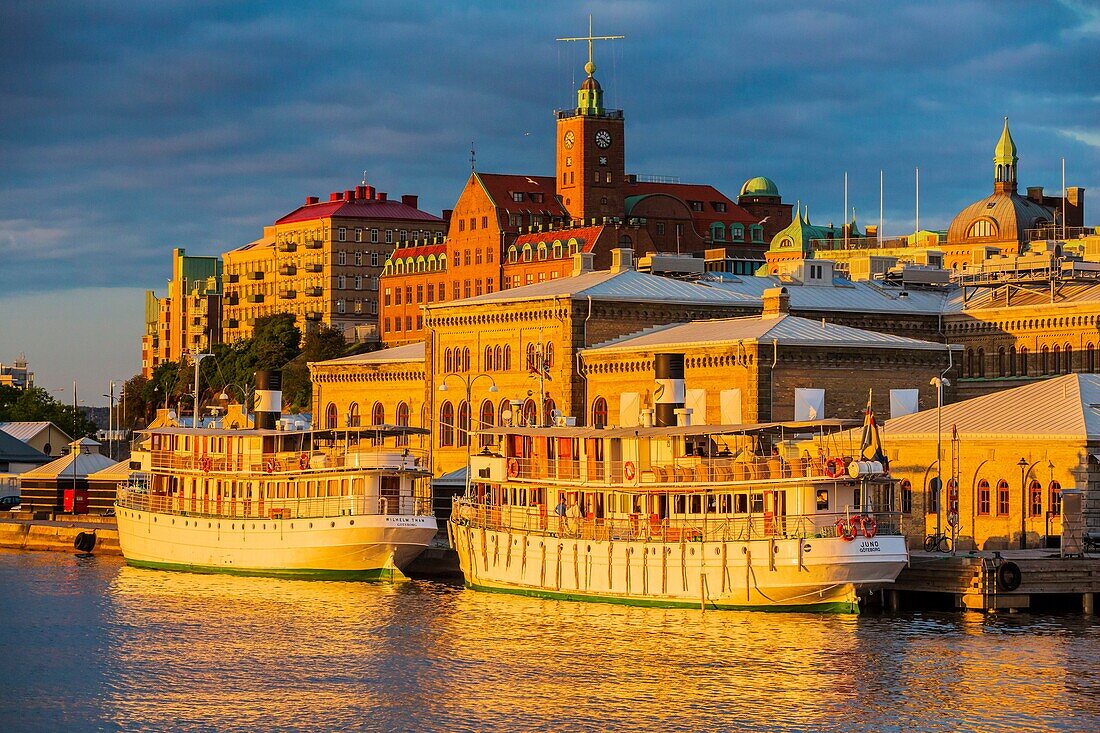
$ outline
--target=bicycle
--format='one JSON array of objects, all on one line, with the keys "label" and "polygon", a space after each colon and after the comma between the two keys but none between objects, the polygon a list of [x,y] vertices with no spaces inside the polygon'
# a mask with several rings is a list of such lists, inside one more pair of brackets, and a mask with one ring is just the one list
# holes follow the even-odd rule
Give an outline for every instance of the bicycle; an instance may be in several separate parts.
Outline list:
[{"label": "bicycle", "polygon": [[924,543],[924,548],[926,552],[933,552],[933,551],[946,553],[951,552],[953,544],[952,538],[950,534],[934,533],[926,537]]}]

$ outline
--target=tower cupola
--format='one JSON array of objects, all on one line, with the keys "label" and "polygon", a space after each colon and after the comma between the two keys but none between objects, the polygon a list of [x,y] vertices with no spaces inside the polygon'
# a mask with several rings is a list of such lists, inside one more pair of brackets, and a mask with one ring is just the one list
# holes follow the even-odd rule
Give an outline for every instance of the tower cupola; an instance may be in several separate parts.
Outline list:
[{"label": "tower cupola", "polygon": [[995,191],[1016,193],[1017,189],[1017,149],[1010,132],[1008,122],[1008,118],[1006,115],[1002,133],[995,150],[994,160],[995,168]]},{"label": "tower cupola", "polygon": [[593,75],[596,67],[591,57],[584,67],[587,74],[578,91],[578,114],[597,116],[603,114],[603,91],[599,83]]}]

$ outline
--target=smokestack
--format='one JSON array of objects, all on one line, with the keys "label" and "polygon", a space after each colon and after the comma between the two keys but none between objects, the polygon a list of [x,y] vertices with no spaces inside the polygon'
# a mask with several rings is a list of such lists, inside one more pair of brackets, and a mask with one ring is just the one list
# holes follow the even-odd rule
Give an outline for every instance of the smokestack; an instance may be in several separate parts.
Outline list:
[{"label": "smokestack", "polygon": [[255,405],[255,428],[260,429],[276,429],[282,412],[281,399],[281,371],[257,371],[255,375],[256,382]]},{"label": "smokestack", "polygon": [[655,383],[654,393],[655,423],[656,427],[671,427],[677,424],[675,410],[684,408],[685,400],[685,360],[683,354],[665,354],[659,353],[654,355]]}]

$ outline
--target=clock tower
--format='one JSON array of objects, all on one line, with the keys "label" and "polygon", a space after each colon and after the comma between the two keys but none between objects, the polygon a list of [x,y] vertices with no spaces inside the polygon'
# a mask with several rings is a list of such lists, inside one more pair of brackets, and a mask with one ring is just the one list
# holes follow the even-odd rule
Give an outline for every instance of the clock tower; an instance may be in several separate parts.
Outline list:
[{"label": "clock tower", "polygon": [[607,110],[603,104],[603,90],[594,76],[595,66],[591,57],[591,41],[595,40],[590,34],[588,38],[559,40],[589,40],[589,59],[585,66],[586,76],[579,89],[576,108],[557,111],[556,186],[558,197],[574,221],[620,217],[624,215],[625,158],[623,114],[621,110]]}]

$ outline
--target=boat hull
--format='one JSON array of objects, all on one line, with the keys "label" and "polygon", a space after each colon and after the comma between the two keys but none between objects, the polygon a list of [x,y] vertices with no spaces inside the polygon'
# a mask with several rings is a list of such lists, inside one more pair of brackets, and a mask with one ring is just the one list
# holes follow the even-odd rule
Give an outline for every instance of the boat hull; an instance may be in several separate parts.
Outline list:
[{"label": "boat hull", "polygon": [[437,532],[436,519],[430,516],[366,515],[303,519],[235,518],[196,516],[140,511],[120,507],[116,509],[120,547],[128,564],[141,567],[190,571],[323,579],[387,579],[403,577],[401,571],[425,549]]},{"label": "boat hull", "polygon": [[652,606],[792,611],[799,610],[858,612],[858,596],[892,583],[909,560],[904,538],[899,536],[859,538],[849,542],[835,538],[783,539],[717,542],[676,542],[579,539],[517,533],[451,524],[451,536],[467,585],[472,589],[560,599]]}]

